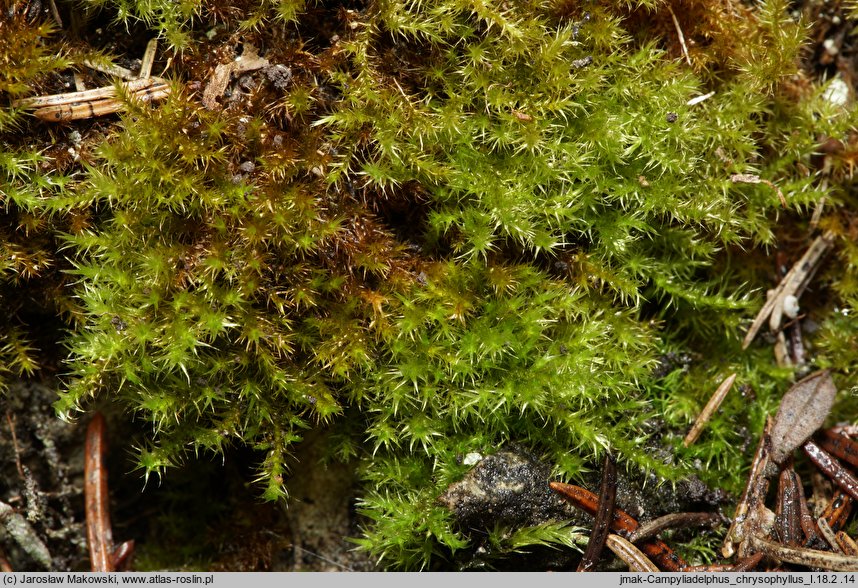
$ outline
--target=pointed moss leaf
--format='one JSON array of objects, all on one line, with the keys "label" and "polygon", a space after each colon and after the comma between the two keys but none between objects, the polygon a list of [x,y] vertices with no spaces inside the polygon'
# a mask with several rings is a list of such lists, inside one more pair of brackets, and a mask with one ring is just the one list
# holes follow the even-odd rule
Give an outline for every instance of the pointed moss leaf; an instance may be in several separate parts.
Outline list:
[{"label": "pointed moss leaf", "polygon": [[794,385],[783,397],[771,433],[772,444],[771,459],[779,465],[798,447],[823,425],[832,407],[837,390],[828,370],[823,370],[811,374]]}]

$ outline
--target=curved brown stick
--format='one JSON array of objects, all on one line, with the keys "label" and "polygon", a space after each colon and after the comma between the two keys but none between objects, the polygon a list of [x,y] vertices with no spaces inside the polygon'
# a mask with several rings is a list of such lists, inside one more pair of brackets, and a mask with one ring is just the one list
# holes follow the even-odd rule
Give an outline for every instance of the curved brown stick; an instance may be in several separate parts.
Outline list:
[{"label": "curved brown stick", "polygon": [[[655,539],[637,546],[644,554],[663,569],[670,571],[681,571],[688,567],[686,562],[682,559],[662,541]],[[598,512],[598,497],[586,489],[573,485],[557,482],[550,482],[550,488],[565,498],[575,506],[593,516]],[[615,509],[611,523],[611,528],[622,536],[627,536],[637,530],[640,525],[635,519],[620,509]]]},{"label": "curved brown stick", "polygon": [[837,541],[835,533],[829,525],[826,519],[823,517],[818,520],[818,528],[824,539],[824,540],[833,551],[837,553],[843,553],[842,549]]},{"label": "curved brown stick", "polygon": [[[615,505],[617,478],[616,466],[611,456],[607,455],[605,459],[597,512],[594,518],[594,523],[585,552],[576,571],[582,572],[591,571],[596,565],[607,540],[613,517]],[[614,547],[610,549],[619,555]],[[641,572],[650,570],[637,570]],[[618,548],[622,551],[622,547]]]},{"label": "curved brown stick", "polygon": [[110,572],[115,571],[113,556],[114,549],[111,524],[110,525],[107,476],[107,470],[104,463],[106,451],[106,438],[104,417],[97,412],[88,426],[85,447],[85,501],[87,536],[93,572]]},{"label": "curved brown stick", "polygon": [[799,516],[800,524],[804,537],[804,547],[818,548],[824,546],[825,541],[820,535],[817,524],[810,512],[800,478],[793,470],[793,477],[798,488]]},{"label": "curved brown stick", "polygon": [[640,527],[628,537],[629,541],[634,544],[654,537],[665,530],[673,528],[683,528],[709,526],[711,527],[716,525],[723,519],[720,515],[716,513],[697,512],[699,513],[671,513],[648,522],[640,524]]}]

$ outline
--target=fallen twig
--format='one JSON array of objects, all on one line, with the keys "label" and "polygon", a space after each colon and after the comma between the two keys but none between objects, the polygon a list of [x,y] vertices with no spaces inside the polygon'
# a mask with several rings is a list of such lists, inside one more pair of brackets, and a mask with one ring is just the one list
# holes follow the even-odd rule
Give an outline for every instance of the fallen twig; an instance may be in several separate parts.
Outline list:
[{"label": "fallen twig", "polygon": [[93,572],[110,572],[115,571],[112,555],[114,548],[109,512],[109,506],[107,472],[104,462],[106,451],[106,435],[104,417],[97,412],[87,428],[85,448],[85,487],[84,485],[87,536]]},{"label": "fallen twig", "polygon": [[629,535],[628,540],[634,544],[655,537],[660,533],[665,530],[679,527],[684,528],[713,526],[722,521],[722,517],[716,513],[709,513],[701,512],[699,513],[672,513],[642,524],[638,529]]},{"label": "fallen twig", "polygon": [[668,9],[670,13],[673,23],[677,32],[682,52],[689,66],[693,67],[688,51],[684,35],[679,22],[672,8],[668,4]]},{"label": "fallen twig", "polygon": [[[27,98],[16,101],[13,106],[35,109],[34,115],[43,120],[55,122],[62,121],[79,120],[119,112],[125,105],[115,98],[117,93],[115,87],[110,86],[81,92],[76,92]],[[170,92],[169,84],[159,78],[149,78],[120,83],[120,86],[133,97],[144,102],[156,101],[165,98]]]},{"label": "fallen twig", "polygon": [[688,447],[696,441],[705,425],[719,408],[733,384],[738,374],[734,373],[724,379],[698,416],[695,422],[683,441],[684,446]]},{"label": "fallen twig", "polygon": [[858,467],[858,444],[847,436],[830,430],[823,431],[824,437],[819,441],[819,445],[825,450],[838,458],[845,460],[853,466]]},{"label": "fallen twig", "polygon": [[835,537],[838,544],[845,555],[853,556],[858,556],[858,544],[848,535],[843,531],[838,531]]},{"label": "fallen twig", "polygon": [[610,455],[606,455],[603,471],[597,512],[594,518],[594,523],[586,549],[577,570],[578,572],[591,571],[597,564],[609,533],[614,513],[617,479],[616,465]]},{"label": "fallen twig", "polygon": [[158,43],[157,38],[152,38],[148,43],[141,61],[141,65],[138,77],[141,78],[147,78],[151,77],[151,73],[157,50],[157,45]]},{"label": "fallen twig", "polygon": [[835,571],[858,571],[858,557],[810,549],[790,547],[779,544],[757,536],[751,536],[749,540],[752,548],[763,553],[769,557],[791,563],[813,568],[818,568]]},{"label": "fallen twig", "polygon": [[731,557],[738,549],[740,558],[744,557],[746,540],[759,525],[762,511],[765,507],[763,503],[768,487],[768,479],[764,473],[768,466],[770,447],[770,439],[769,435],[772,427],[772,420],[768,418],[755,453],[745,489],[736,509],[733,521],[725,537],[721,552],[724,557]]},{"label": "fallen twig", "polygon": [[822,536],[831,548],[837,553],[844,553],[836,539],[836,535],[828,523],[824,518],[820,518],[817,522],[818,528]]},{"label": "fallen twig", "polygon": [[838,489],[837,492],[823,510],[822,517],[832,530],[839,530],[845,523],[851,513],[853,504],[853,500],[848,494]]},{"label": "fallen twig", "polygon": [[769,319],[772,330],[776,333],[780,328],[780,324],[783,313],[784,299],[788,296],[800,297],[801,293],[815,272],[823,256],[834,241],[834,232],[828,231],[815,240],[802,257],[790,270],[774,290],[772,294],[756,316],[743,341],[743,349],[747,348],[756,336],[763,324]]},{"label": "fallen twig", "polygon": [[608,548],[619,558],[628,565],[629,571],[634,572],[660,572],[659,568],[640,551],[637,547],[627,540],[616,534],[608,534],[606,540]]},{"label": "fallen twig", "polygon": [[777,536],[781,543],[791,546],[800,546],[803,542],[801,520],[801,514],[799,504],[799,494],[803,494],[803,490],[791,465],[781,471],[779,478],[775,525]]},{"label": "fallen twig", "polygon": [[764,556],[762,553],[758,553],[739,560],[736,565],[734,565],[730,571],[735,572],[741,572],[750,571],[757,567],[762,560]]},{"label": "fallen twig", "polygon": [[25,475],[20,457],[20,449],[18,444],[15,423],[10,410],[6,410],[6,419],[10,429],[10,433],[12,440],[13,450],[15,455],[16,467],[20,477],[24,480]]}]

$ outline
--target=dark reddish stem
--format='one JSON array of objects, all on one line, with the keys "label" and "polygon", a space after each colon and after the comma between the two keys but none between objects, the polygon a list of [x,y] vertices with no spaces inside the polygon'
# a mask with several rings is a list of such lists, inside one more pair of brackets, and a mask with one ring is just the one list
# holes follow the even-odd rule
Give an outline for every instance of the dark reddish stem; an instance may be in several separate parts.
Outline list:
[{"label": "dark reddish stem", "polygon": [[616,493],[617,479],[616,465],[611,457],[607,455],[605,460],[598,504],[598,509],[596,513],[593,528],[585,552],[576,571],[583,572],[590,571],[594,569],[602,553],[610,529],[614,514]]},{"label": "dark reddish stem", "polygon": [[115,571],[113,555],[114,547],[109,512],[107,471],[105,466],[106,444],[105,422],[103,416],[96,412],[87,429],[85,448],[85,499],[87,536],[93,572],[110,572]]}]

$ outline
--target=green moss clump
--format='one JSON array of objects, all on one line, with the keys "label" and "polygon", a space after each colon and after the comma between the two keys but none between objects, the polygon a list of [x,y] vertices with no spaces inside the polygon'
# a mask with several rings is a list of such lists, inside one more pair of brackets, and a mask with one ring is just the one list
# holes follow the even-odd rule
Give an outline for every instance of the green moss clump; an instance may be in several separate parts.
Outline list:
[{"label": "green moss clump", "polygon": [[[0,391],[5,390],[9,379],[33,375],[40,368],[37,321],[40,315],[51,315],[68,310],[69,299],[59,292],[54,278],[57,267],[56,252],[58,244],[56,233],[63,226],[52,218],[50,201],[63,195],[70,178],[60,172],[51,174],[49,158],[31,145],[19,146],[18,141],[24,125],[22,109],[7,107],[0,109],[0,310]],[[6,103],[36,88],[49,74],[68,66],[70,62],[62,45],[57,41],[55,27],[48,23],[31,23],[24,12],[14,10],[10,7],[0,22],[0,97]]]},{"label": "green moss clump", "polygon": [[[344,459],[359,457],[366,490],[360,505],[369,522],[359,544],[392,569],[420,569],[471,545],[435,498],[466,471],[460,456],[517,442],[546,457],[562,479],[578,477],[609,449],[624,462],[672,480],[687,474],[694,459],[709,466],[701,476],[730,489],[738,488],[744,458],[741,427],[755,432],[793,372],[775,367],[767,349],[740,350],[740,334],[771,282],[759,248],[774,245],[781,231],[803,232],[808,212],[826,201],[822,225],[835,231],[847,274],[822,276],[833,297],[817,304],[824,327],[812,338],[820,363],[838,368],[843,382],[854,377],[856,279],[851,177],[836,165],[826,192],[812,172],[817,145],[828,136],[848,143],[853,114],[830,101],[797,70],[803,31],[778,0],[736,13],[707,2],[692,3],[687,36],[697,41],[687,63],[674,46],[671,15],[664,3],[569,5],[561,2],[375,1],[352,11],[287,3],[241,4],[101,2],[120,19],[142,18],[184,51],[179,64],[208,64],[212,46],[200,36],[218,20],[245,31],[247,44],[270,47],[269,62],[290,64],[288,79],[260,72],[250,90],[209,111],[177,80],[167,101],[154,108],[128,100],[128,109],[68,189],[60,176],[49,176],[61,196],[49,203],[33,194],[8,201],[18,210],[63,220],[64,261],[77,282],[68,385],[56,407],[65,417],[107,397],[153,425],[153,436],[139,447],[139,466],[149,476],[194,455],[241,443],[260,450],[259,479],[266,499],[284,498],[290,452],[308,428],[343,425],[336,452]],[[721,377],[734,370],[757,394],[752,409],[736,394],[694,448],[679,449],[681,435]],[[574,544],[564,526],[493,534],[497,550],[513,552],[533,543]],[[679,460],[669,467],[645,449],[644,424],[662,418]],[[699,359],[690,370],[656,370],[665,353],[686,351]],[[337,34],[305,43],[299,33],[326,14]],[[293,36],[266,37],[260,18],[297,28]],[[774,181],[787,199],[786,211],[772,185],[735,182],[736,173]]]}]

